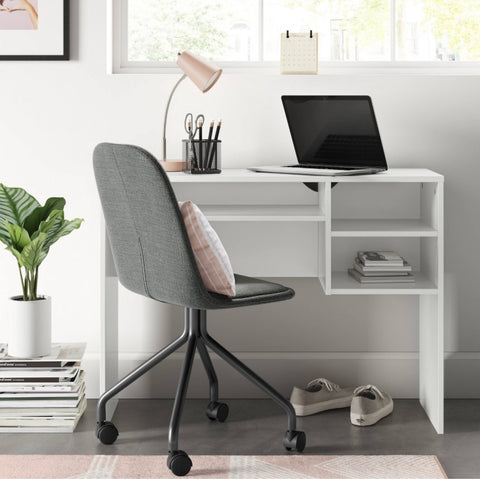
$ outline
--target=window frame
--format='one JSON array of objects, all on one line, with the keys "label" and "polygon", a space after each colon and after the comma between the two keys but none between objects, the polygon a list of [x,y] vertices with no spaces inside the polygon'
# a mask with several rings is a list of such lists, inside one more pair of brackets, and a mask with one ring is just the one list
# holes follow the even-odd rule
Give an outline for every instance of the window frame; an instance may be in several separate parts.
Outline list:
[{"label": "window frame", "polygon": [[[334,61],[320,61],[318,65],[318,75],[427,75],[480,75],[480,61],[457,61],[453,62],[427,61],[409,61],[388,60],[384,61],[354,61],[350,62]],[[107,73],[112,74],[178,74],[179,70],[174,62],[138,62],[128,61],[128,0],[107,0]],[[222,68],[226,74],[259,74],[280,75],[280,62],[268,61],[239,62],[234,61],[215,62]],[[396,41],[395,34],[391,36],[391,58],[395,57]],[[263,25],[263,11],[262,6],[263,0],[259,0],[259,24]],[[395,32],[395,13],[390,17],[391,31]],[[395,0],[390,0],[391,11],[395,12]],[[263,41],[263,33],[260,25],[259,40]]]}]

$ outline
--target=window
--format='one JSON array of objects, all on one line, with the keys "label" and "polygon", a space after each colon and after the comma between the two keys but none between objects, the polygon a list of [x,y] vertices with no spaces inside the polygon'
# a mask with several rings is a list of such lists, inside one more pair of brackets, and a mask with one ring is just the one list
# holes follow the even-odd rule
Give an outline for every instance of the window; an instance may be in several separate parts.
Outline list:
[{"label": "window", "polygon": [[319,60],[336,66],[364,64],[396,66],[408,61],[430,66],[480,61],[480,0],[195,0],[111,0],[114,8],[114,63],[119,69],[156,68],[172,67],[177,53],[188,49],[207,59],[213,60],[225,67],[275,67],[279,57],[280,33],[284,31],[307,31],[311,29],[319,34]]}]

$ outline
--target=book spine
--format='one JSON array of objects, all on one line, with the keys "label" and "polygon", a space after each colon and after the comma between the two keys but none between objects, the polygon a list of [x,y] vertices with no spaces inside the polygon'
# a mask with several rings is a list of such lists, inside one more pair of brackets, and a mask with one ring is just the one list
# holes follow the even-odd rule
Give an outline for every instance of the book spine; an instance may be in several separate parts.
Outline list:
[{"label": "book spine", "polygon": [[396,261],[377,261],[361,260],[364,266],[369,267],[402,267],[404,264],[404,262]]},{"label": "book spine", "polygon": [[0,361],[0,368],[56,368],[60,368],[66,366],[64,361]]},{"label": "book spine", "polygon": [[29,393],[44,392],[72,392],[79,389],[78,385],[73,385],[71,386],[63,384],[38,385],[24,385],[20,383],[17,383],[14,385],[9,384],[8,386],[0,385],[0,389],[2,394],[8,393],[23,392]]},{"label": "book spine", "polygon": [[5,383],[9,384],[14,383],[55,383],[70,382],[73,380],[68,377],[0,377],[0,383]]}]

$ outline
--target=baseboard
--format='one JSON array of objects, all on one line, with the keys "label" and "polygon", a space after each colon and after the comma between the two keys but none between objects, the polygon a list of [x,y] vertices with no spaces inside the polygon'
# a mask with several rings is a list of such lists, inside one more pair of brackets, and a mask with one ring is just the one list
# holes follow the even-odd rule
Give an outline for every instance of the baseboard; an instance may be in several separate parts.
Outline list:
[{"label": "baseboard", "polygon": [[[264,378],[283,394],[288,396],[293,385],[303,386],[312,378],[325,377],[344,386],[353,386],[370,383],[380,386],[397,398],[418,398],[418,352],[280,352],[236,352],[235,355]],[[446,398],[480,398],[480,384],[471,380],[480,377],[480,352],[446,352],[445,357],[445,384]],[[172,398],[175,394],[179,374],[183,358],[183,353],[175,353],[143,378],[134,383],[121,394],[121,398]],[[211,355],[220,383],[220,391],[222,398],[264,398],[263,393],[253,386],[215,355]],[[96,399],[99,394],[98,368],[99,362],[98,354],[86,354],[83,364],[87,374],[87,397]],[[196,357],[189,387],[189,398],[206,398],[208,394],[208,382],[201,366],[200,360]],[[148,358],[150,354],[122,353],[119,357],[119,370],[122,376],[128,373]]]},{"label": "baseboard", "polygon": [[480,376],[480,352],[446,352],[445,357],[445,386],[446,398],[480,398],[480,384],[477,380]]}]

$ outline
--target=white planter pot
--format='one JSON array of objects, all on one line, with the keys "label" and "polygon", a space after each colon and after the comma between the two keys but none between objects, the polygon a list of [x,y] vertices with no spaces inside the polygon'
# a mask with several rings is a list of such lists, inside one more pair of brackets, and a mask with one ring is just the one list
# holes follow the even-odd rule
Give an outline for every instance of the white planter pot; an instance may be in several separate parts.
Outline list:
[{"label": "white planter pot", "polygon": [[23,301],[21,296],[17,296],[9,298],[9,304],[10,308],[9,317],[8,352],[9,356],[24,358],[31,358],[49,355],[51,351],[51,297],[45,296],[39,296],[39,300],[31,301]]}]

